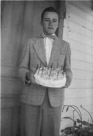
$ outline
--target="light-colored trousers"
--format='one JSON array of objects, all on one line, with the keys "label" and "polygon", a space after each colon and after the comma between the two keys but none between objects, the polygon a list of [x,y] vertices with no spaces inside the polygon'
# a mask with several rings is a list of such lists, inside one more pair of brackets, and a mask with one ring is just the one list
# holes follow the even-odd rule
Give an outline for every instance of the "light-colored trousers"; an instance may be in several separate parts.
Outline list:
[{"label": "light-colored trousers", "polygon": [[38,106],[34,106],[22,103],[21,108],[21,112],[20,116],[21,122],[21,136],[59,136],[60,125],[61,119],[61,106],[59,107],[51,107],[51,105],[50,105],[47,91],[46,89],[46,93],[44,101],[42,105]]}]

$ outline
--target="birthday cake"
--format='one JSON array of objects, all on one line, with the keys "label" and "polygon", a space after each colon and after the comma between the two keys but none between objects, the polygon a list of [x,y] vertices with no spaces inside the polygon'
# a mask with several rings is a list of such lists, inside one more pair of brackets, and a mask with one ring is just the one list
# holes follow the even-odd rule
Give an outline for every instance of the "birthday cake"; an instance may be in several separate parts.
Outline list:
[{"label": "birthday cake", "polygon": [[38,68],[34,76],[35,78],[36,83],[37,83],[43,86],[56,88],[60,88],[65,86],[66,81],[66,77],[64,73],[61,69],[58,68],[56,69],[44,67],[40,68]]}]

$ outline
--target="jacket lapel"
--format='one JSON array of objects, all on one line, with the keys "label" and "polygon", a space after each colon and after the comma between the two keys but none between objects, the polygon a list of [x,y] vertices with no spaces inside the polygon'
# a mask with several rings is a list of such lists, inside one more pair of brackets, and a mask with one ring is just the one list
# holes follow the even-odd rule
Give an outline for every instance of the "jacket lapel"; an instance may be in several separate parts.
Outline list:
[{"label": "jacket lapel", "polygon": [[57,37],[54,41],[53,48],[52,48],[50,60],[48,65],[50,68],[54,61],[55,63],[55,60],[57,64],[58,62],[58,61],[60,53],[60,46],[62,46],[60,41]]},{"label": "jacket lapel", "polygon": [[43,38],[39,38],[34,45],[33,45],[38,56],[45,66],[47,64],[46,59],[44,46],[44,42]]}]

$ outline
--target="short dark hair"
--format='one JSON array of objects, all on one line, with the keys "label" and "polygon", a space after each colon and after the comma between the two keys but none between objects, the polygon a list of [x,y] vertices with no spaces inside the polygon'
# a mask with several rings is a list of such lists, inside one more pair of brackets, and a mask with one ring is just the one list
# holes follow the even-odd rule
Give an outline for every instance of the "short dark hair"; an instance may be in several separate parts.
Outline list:
[{"label": "short dark hair", "polygon": [[54,7],[49,7],[47,8],[42,12],[41,17],[41,21],[42,23],[45,12],[54,12],[58,14],[58,18],[59,17],[59,13],[58,12]]}]

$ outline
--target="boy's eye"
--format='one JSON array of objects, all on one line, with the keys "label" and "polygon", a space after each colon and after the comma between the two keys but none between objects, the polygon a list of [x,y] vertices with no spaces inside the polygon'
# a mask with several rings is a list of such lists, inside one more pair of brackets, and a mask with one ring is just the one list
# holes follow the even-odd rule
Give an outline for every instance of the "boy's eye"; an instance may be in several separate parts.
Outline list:
[{"label": "boy's eye", "polygon": [[44,20],[48,22],[50,20],[46,18]]},{"label": "boy's eye", "polygon": [[57,22],[57,19],[53,19],[53,22]]}]

